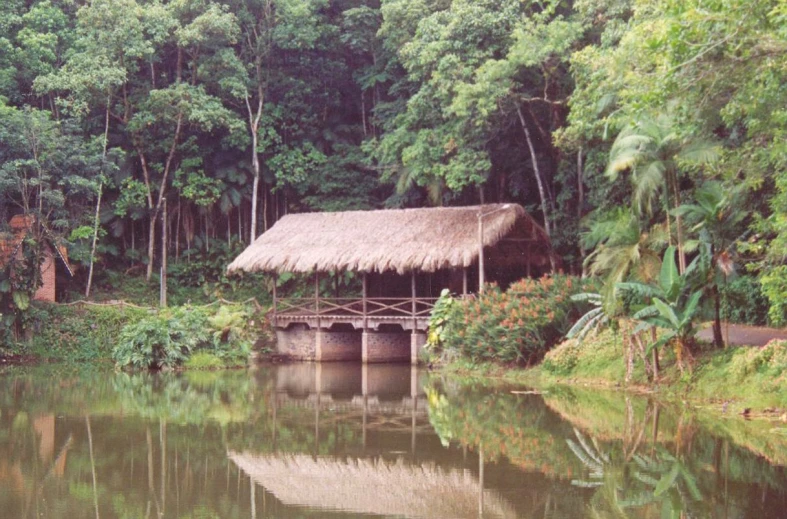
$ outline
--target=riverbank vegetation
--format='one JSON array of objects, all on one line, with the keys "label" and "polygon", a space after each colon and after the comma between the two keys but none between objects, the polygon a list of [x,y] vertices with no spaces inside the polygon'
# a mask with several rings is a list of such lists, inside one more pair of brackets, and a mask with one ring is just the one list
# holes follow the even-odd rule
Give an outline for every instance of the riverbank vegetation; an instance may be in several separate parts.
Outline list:
[{"label": "riverbank vegetation", "polygon": [[7,351],[18,356],[31,357],[48,362],[56,361],[74,363],[113,363],[119,368],[154,369],[169,368],[212,369],[247,365],[252,346],[262,339],[261,349],[268,348],[271,337],[264,318],[264,309],[251,304],[191,306],[187,305],[166,309],[139,306],[127,303],[69,305],[34,304],[27,315],[26,327],[30,336],[17,341]]},{"label": "riverbank vegetation", "polygon": [[564,272],[599,279],[599,286],[576,296],[574,308],[559,290],[525,313],[513,292],[494,289],[464,310],[469,323],[486,323],[446,336],[464,356],[527,364],[541,358],[580,314],[577,338],[599,326],[622,331],[627,382],[641,363],[652,381],[660,379],[658,355],[675,357],[679,371],[691,377],[699,350],[692,334],[701,320],[714,321],[714,347],[722,348],[721,319],[782,326],[787,322],[787,149],[785,145],[787,10],[782,1],[554,0],[547,1],[328,0],[97,0],[89,3],[55,0],[10,0],[0,10],[0,223],[19,213],[35,217],[21,256],[6,257],[0,273],[1,349],[35,334],[32,299],[46,242],[66,246],[74,275],[61,283],[60,302],[83,299],[117,300],[132,292],[138,303],[150,305],[168,295],[170,306],[265,298],[274,281],[263,276],[226,277],[226,263],[281,217],[291,212],[513,202],[524,204],[548,233]]}]

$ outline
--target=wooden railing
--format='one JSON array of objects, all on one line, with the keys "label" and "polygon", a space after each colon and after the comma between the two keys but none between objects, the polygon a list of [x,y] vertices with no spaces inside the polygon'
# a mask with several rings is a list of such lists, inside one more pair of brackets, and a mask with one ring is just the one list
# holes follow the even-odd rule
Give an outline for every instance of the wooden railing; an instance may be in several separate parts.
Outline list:
[{"label": "wooden railing", "polygon": [[365,299],[351,298],[285,298],[277,300],[276,316],[347,316],[370,317],[428,317],[434,307],[437,298],[369,298]]}]

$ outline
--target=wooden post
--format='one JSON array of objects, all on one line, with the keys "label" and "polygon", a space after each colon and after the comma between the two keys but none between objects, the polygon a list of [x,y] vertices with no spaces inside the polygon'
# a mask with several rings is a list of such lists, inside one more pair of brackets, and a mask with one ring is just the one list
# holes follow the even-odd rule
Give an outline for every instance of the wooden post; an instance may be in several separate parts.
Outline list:
[{"label": "wooden post", "polygon": [[468,292],[468,271],[467,267],[463,267],[463,291],[461,295],[466,296]]},{"label": "wooden post", "polygon": [[[322,334],[321,330],[320,307],[319,275],[319,271],[315,270],[315,305],[316,321],[317,327],[315,333],[315,360],[318,362],[322,361]],[[319,404],[319,397],[318,399],[318,406]]]},{"label": "wooden post", "polygon": [[273,288],[272,292],[273,300],[273,308],[272,306],[273,314],[274,323],[273,321],[274,328],[276,326],[277,308],[277,290],[278,274],[274,272],[273,277]]},{"label": "wooden post", "polygon": [[479,283],[478,292],[483,294],[485,281],[484,276],[484,255],[483,232],[483,215],[479,212],[478,219],[478,228],[479,260]]},{"label": "wooden post", "polygon": [[[363,284],[363,292],[362,296],[363,298],[362,339],[361,344],[362,362],[364,365],[363,371],[364,383],[366,382],[366,368],[365,364],[368,362],[369,356],[369,345],[368,322],[368,309],[367,305],[368,289],[367,273],[364,271],[362,280]],[[366,398],[366,392],[364,392],[364,398]]]},{"label": "wooden post", "polygon": [[417,365],[418,359],[418,346],[417,309],[416,278],[415,271],[412,271],[411,276],[411,298],[412,320],[412,327],[410,345],[410,355],[411,365]]},{"label": "wooden post", "polygon": [[320,299],[319,284],[319,272],[315,270],[315,277],[314,275],[315,283],[315,311],[317,318],[318,330],[320,326],[320,318],[319,320],[320,312],[320,304],[319,297]]},{"label": "wooden post", "polygon": [[363,320],[362,322],[363,332],[366,332],[367,328],[367,300],[368,294],[367,273],[364,271],[362,279],[362,302]]},{"label": "wooden post", "polygon": [[415,271],[411,271],[411,302],[413,325],[412,331],[414,335],[417,330],[417,320],[416,315],[417,311],[416,294],[416,282]]}]

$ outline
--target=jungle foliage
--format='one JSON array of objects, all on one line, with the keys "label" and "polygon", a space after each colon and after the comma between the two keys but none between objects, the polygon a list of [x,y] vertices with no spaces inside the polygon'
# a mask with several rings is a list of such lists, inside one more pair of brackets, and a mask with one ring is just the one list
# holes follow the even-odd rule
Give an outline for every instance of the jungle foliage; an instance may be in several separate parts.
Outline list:
[{"label": "jungle foliage", "polygon": [[[168,271],[179,281],[205,285],[196,262],[214,277],[231,255],[289,212],[502,202],[520,202],[544,225],[568,272],[593,272],[623,282],[651,282],[668,244],[676,247],[679,270],[689,265],[701,242],[710,247],[716,269],[706,282],[717,316],[763,322],[763,316],[732,312],[729,288],[741,277],[751,300],[768,303],[767,320],[779,325],[787,321],[787,173],[787,90],[787,8],[782,0],[686,0],[123,0],[8,0],[0,5],[0,222],[18,213],[34,214],[49,232],[68,242],[76,272],[70,292],[85,292],[93,264],[100,284],[109,268],[140,271],[150,282],[162,261],[161,232],[167,228]],[[226,293],[229,281],[210,279],[212,294]]]}]

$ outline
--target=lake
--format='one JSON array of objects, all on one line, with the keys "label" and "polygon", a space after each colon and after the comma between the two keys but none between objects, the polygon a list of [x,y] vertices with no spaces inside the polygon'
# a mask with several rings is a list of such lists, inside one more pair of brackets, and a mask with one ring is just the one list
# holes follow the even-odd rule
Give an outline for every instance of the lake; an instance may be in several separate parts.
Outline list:
[{"label": "lake", "polygon": [[589,389],[558,388],[539,394],[526,388],[484,384],[415,369],[409,366],[303,363],[234,371],[136,374],[63,366],[12,368],[0,373],[0,518],[174,518],[178,519],[330,517],[495,518],[655,517],[787,518],[787,423],[746,420],[643,397]]}]

